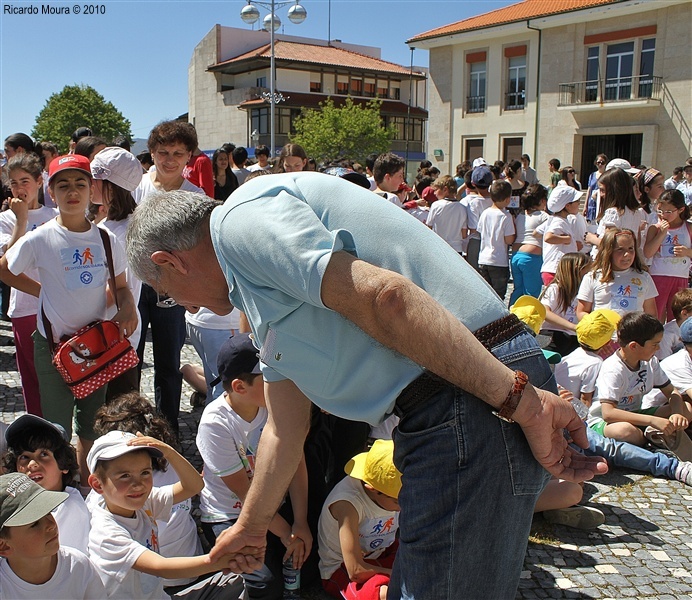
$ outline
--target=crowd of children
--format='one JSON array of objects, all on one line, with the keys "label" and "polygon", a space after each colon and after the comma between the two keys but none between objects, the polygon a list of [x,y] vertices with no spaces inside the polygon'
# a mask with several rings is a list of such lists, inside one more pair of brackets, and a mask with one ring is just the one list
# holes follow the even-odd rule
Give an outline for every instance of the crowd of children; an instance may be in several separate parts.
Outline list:
[{"label": "crowd of children", "polygon": [[[204,465],[202,475],[178,452],[176,386],[156,384],[156,408],[139,393],[140,370],[135,367],[78,402],[51,360],[54,344],[96,319],[112,318],[141,353],[147,335],[140,323],[151,320],[154,343],[160,341],[159,380],[172,368],[179,378],[183,310],[173,300],[143,287],[129,272],[123,250],[129,217],[145,194],[171,189],[212,190],[219,200],[254,176],[310,169],[313,164],[299,145],[287,144],[273,168],[267,148],[256,148],[257,165],[246,169],[247,152],[230,144],[216,150],[213,162],[200,152],[192,126],[166,121],[151,131],[149,171],[126,149],[75,131],[75,153],[59,156],[53,145],[24,145],[8,163],[8,210],[0,213],[0,279],[13,287],[9,305],[26,413],[4,428],[0,483],[0,597],[143,598],[280,598],[284,589],[283,569],[318,569],[325,591],[336,598],[384,599],[396,551],[401,476],[393,465],[392,421],[370,433],[375,442],[366,446],[367,428],[351,428],[331,419],[332,451],[322,435],[329,417],[315,410],[303,460],[267,536],[263,567],[242,577],[221,572],[224,561],[212,561],[204,551],[236,521],[253,477],[255,456],[267,415],[257,353],[240,315],[186,314],[187,328],[203,366],[182,368],[204,407],[195,441]],[[369,189],[426,224],[471,264],[503,300],[513,278],[512,309],[545,342],[559,386],[588,426],[589,454],[603,456],[613,464],[692,484],[692,293],[688,283],[692,252],[690,209],[681,190],[665,190],[662,173],[615,159],[589,179],[589,224],[580,211],[584,199],[572,170],[550,160],[550,186],[539,185],[525,160],[489,166],[481,157],[449,177],[423,163],[412,188],[405,183],[405,161],[390,152],[367,160],[365,169],[354,163],[329,164],[326,171]],[[584,528],[598,527],[606,517],[593,507],[578,506],[583,494],[578,484],[553,479],[535,506],[549,522]],[[202,537],[192,516],[191,497],[200,494]],[[154,312],[162,328],[177,331],[176,338],[161,338],[154,330]],[[109,259],[99,229],[106,230],[113,252]]]}]

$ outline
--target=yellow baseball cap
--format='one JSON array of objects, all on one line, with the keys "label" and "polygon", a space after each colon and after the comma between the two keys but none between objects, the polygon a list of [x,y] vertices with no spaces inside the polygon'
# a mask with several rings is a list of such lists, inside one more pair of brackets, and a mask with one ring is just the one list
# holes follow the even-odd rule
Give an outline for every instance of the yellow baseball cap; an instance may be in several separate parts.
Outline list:
[{"label": "yellow baseball cap", "polygon": [[539,300],[532,296],[528,295],[523,295],[517,299],[513,306],[510,308],[510,312],[514,314],[532,330],[536,334],[538,334],[545,319],[546,315],[546,311],[545,307]]},{"label": "yellow baseball cap", "polygon": [[382,493],[393,498],[397,498],[402,487],[401,474],[394,465],[393,460],[394,443],[390,440],[376,440],[368,452],[361,453],[357,455],[347,463],[344,470],[350,476],[363,481]]},{"label": "yellow baseball cap", "polygon": [[584,316],[579,322],[576,327],[577,341],[582,345],[594,350],[597,350],[610,341],[615,331],[620,320],[620,315],[614,311],[609,309],[599,309]]}]

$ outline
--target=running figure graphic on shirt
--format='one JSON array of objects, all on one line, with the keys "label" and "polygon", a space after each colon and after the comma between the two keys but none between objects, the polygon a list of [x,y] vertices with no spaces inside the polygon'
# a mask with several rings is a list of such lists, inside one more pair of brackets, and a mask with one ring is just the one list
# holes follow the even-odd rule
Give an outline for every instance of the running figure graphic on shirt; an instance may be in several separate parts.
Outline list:
[{"label": "running figure graphic on shirt", "polygon": [[93,265],[94,264],[93,259],[94,257],[89,247],[87,247],[82,254],[82,258],[83,264],[87,265],[87,261]]},{"label": "running figure graphic on shirt", "polygon": [[77,264],[82,265],[82,256],[79,250],[80,249],[75,249],[75,251],[73,255],[73,263],[71,264]]}]

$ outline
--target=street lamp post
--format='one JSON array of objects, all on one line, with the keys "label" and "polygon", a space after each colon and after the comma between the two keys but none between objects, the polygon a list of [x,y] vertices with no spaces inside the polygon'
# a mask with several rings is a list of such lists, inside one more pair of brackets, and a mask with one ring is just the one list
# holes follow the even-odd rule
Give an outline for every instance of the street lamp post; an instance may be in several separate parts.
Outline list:
[{"label": "street lamp post", "polygon": [[[259,0],[247,0],[247,4],[241,11],[241,19],[248,24],[253,24],[257,22],[260,15],[257,5],[269,11],[268,15],[263,19],[263,29],[270,32],[270,90],[269,94],[270,108],[270,135],[271,155],[275,155],[275,114],[276,104],[284,99],[275,89],[275,31],[280,28],[281,22],[275,11],[288,5],[293,4],[292,8],[288,11],[288,19],[295,24],[301,24],[307,17],[307,11],[297,0],[264,2]],[[266,93],[262,97],[266,100]]]}]

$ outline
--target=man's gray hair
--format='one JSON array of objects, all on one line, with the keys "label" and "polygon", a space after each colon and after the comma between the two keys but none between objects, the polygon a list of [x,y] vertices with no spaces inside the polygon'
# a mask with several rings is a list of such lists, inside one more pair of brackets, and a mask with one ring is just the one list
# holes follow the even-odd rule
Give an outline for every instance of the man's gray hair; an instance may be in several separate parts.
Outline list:
[{"label": "man's gray hair", "polygon": [[212,210],[221,203],[201,194],[178,190],[166,192],[158,192],[148,195],[135,210],[129,224],[126,239],[126,249],[128,262],[135,275],[144,282],[153,283],[159,279],[159,267],[150,258],[155,251],[187,251],[198,245],[203,238]]}]

